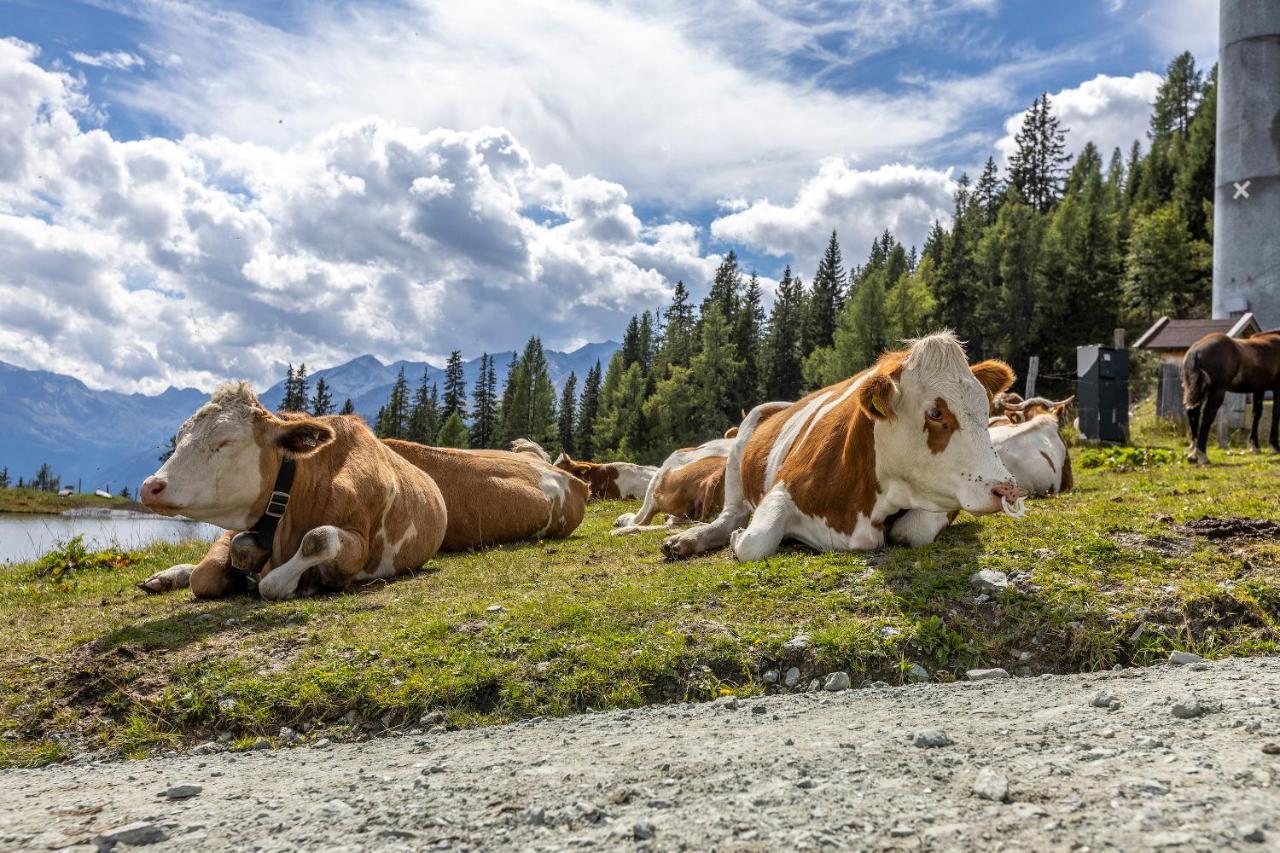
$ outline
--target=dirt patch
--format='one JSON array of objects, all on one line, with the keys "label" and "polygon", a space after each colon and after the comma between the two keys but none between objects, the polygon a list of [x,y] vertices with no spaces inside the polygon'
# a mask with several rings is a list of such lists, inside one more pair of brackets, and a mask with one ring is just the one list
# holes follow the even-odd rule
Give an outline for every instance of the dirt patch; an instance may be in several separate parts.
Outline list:
[{"label": "dirt patch", "polygon": [[1118,546],[1127,550],[1147,550],[1155,552],[1165,557],[1174,557],[1185,556],[1191,552],[1193,543],[1189,537],[1162,535],[1148,535],[1130,531],[1120,531],[1112,534],[1111,539]]},{"label": "dirt patch", "polygon": [[1180,528],[1186,532],[1215,541],[1273,539],[1280,539],[1280,523],[1266,519],[1257,519],[1233,517],[1219,518],[1207,516],[1187,523]]}]

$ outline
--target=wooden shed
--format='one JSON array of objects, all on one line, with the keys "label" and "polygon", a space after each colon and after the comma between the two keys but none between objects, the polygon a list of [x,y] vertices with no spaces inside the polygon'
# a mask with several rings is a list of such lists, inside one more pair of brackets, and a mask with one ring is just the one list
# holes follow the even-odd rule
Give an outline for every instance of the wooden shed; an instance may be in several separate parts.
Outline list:
[{"label": "wooden shed", "polygon": [[[1186,351],[1197,341],[1208,334],[1222,333],[1234,338],[1247,338],[1262,331],[1254,315],[1247,312],[1238,317],[1225,319],[1176,320],[1163,316],[1135,341],[1134,348],[1154,351],[1160,354],[1156,407],[1159,416],[1186,422],[1186,416],[1183,408],[1180,370]],[[1228,393],[1219,416],[1219,424],[1234,428],[1244,426],[1246,395]],[[1225,433],[1220,438],[1225,441]]]}]

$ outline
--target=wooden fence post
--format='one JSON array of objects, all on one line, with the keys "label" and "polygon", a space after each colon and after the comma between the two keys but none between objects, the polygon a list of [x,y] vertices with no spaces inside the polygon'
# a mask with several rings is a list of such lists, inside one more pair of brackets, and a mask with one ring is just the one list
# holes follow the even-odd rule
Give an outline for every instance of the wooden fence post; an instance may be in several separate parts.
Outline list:
[{"label": "wooden fence post", "polygon": [[1028,399],[1035,396],[1037,377],[1038,377],[1039,359],[1037,355],[1030,356],[1026,379],[1025,393],[1024,397]]}]

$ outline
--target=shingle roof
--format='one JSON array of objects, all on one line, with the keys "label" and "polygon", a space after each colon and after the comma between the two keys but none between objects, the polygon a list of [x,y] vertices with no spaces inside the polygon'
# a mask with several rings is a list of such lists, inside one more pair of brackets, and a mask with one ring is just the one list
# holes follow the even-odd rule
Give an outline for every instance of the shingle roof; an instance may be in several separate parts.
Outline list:
[{"label": "shingle roof", "polygon": [[1261,331],[1252,313],[1247,313],[1238,318],[1216,319],[1175,320],[1163,316],[1134,343],[1135,348],[1158,350],[1184,350],[1206,335],[1219,332],[1234,337],[1246,337]]}]

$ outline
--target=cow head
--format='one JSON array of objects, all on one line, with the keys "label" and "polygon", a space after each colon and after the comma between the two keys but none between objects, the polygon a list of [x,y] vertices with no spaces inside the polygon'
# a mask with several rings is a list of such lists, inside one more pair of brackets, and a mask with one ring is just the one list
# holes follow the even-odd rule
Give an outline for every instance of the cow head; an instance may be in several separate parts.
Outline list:
[{"label": "cow head", "polygon": [[905,352],[886,354],[858,388],[859,405],[873,419],[877,478],[884,488],[901,488],[904,502],[915,508],[941,513],[963,509],[976,514],[1001,510],[1001,499],[1012,499],[1021,494],[1012,476],[995,453],[987,427],[991,398],[1009,387],[1015,378],[1009,367],[1001,361],[988,361],[969,367],[961,344],[949,333],[939,333],[915,340]]},{"label": "cow head", "polygon": [[587,482],[589,474],[597,466],[593,463],[576,461],[566,453],[562,451],[557,457],[554,462],[555,467],[559,468],[572,474],[579,479]]},{"label": "cow head", "polygon": [[992,412],[1006,418],[1012,423],[1024,423],[1038,416],[1046,414],[1052,415],[1055,420],[1061,420],[1061,416],[1075,400],[1074,395],[1056,402],[1040,397],[1033,397],[1025,400],[1015,394],[998,394],[992,405]]},{"label": "cow head", "polygon": [[178,431],[174,453],[155,474],[145,480],[139,493],[143,504],[164,515],[181,515],[231,529],[242,529],[251,526],[264,509],[284,457],[299,459],[312,455],[334,440],[336,434],[321,420],[297,416],[279,418],[263,407],[246,382],[224,384],[215,391],[210,400],[185,422]]}]

